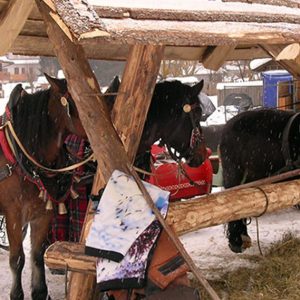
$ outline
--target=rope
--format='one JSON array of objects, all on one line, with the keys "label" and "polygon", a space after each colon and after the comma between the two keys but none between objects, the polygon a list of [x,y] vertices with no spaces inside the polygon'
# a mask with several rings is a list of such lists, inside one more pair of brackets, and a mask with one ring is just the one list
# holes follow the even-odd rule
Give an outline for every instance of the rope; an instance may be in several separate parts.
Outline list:
[{"label": "rope", "polygon": [[255,216],[256,221],[256,225],[257,241],[259,251],[262,257],[263,255],[264,257],[261,247],[260,242],[259,229],[259,225],[258,218],[265,214],[268,208],[269,204],[269,199],[266,193],[261,187],[257,186],[256,188],[261,191],[264,195],[265,196],[266,204],[264,209],[262,213],[261,213],[257,216]]},{"label": "rope", "polygon": [[[42,165],[35,160],[27,151],[22,144],[17,135],[10,121],[7,121],[0,129],[5,129],[5,131],[10,147],[12,144],[11,140],[9,137],[6,130],[7,129],[7,125],[13,137],[22,151],[29,160],[34,164],[40,168],[47,171],[52,172],[58,172],[56,173],[71,171],[81,166],[94,159],[94,155],[93,153],[90,155],[85,159],[80,162],[77,163],[63,168],[55,169],[49,168]],[[12,151],[14,151],[14,148],[12,148]]]},{"label": "rope", "polygon": [[66,264],[65,267],[65,279],[64,277],[65,281],[65,299],[67,299],[68,293],[68,264]]}]

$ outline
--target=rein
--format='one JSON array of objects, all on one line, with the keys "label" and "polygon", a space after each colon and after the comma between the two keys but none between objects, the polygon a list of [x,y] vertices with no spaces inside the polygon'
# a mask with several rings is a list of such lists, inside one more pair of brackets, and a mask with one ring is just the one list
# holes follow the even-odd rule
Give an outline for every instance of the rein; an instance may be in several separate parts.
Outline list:
[{"label": "rein", "polygon": [[[55,169],[46,167],[42,165],[33,158],[27,151],[22,144],[17,135],[13,127],[11,122],[9,121],[10,120],[6,121],[4,125],[0,127],[0,130],[3,129],[5,130],[5,133],[9,144],[11,148],[15,155],[15,150],[13,146],[12,142],[9,136],[9,132],[11,133],[14,139],[22,151],[28,159],[29,160],[35,165],[40,168],[46,171],[56,173],[62,173],[66,172],[71,171],[83,165],[92,160],[94,160],[94,155],[93,153],[89,155],[86,159],[84,159],[80,162],[71,165],[66,167],[62,168]],[[9,131],[8,133],[7,129],[8,127]]]}]

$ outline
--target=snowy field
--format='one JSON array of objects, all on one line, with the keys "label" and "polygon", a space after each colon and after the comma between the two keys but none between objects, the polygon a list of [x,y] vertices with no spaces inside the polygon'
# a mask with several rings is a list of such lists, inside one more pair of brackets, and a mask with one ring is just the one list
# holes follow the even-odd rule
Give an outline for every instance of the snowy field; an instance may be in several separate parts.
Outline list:
[{"label": "snowy field", "polygon": [[[259,255],[256,238],[256,227],[254,219],[249,226],[249,232],[253,241],[253,247],[248,250],[243,254],[235,254],[229,250],[224,233],[224,229],[223,225],[202,229],[195,232],[184,235],[181,239],[186,248],[207,279],[212,279],[222,273],[236,268],[242,266],[247,266],[251,265],[248,255]],[[266,215],[259,218],[259,226],[260,242],[263,252],[274,242],[281,239],[282,235],[288,231],[294,232],[296,236],[300,236],[300,211],[292,208],[275,213]],[[8,253],[0,248],[0,300],[8,300],[11,281],[10,271],[8,265]],[[51,274],[47,268],[47,280],[50,294],[53,300],[64,300],[65,280],[64,276]],[[29,257],[30,249],[28,236],[25,241],[26,262],[23,277],[23,282],[25,293],[25,300],[30,300],[30,262]]]}]

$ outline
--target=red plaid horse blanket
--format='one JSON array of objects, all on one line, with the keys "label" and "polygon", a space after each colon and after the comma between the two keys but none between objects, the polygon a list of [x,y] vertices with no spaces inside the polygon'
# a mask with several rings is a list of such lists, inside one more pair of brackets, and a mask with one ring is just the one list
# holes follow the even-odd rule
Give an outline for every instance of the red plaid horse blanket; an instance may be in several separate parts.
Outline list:
[{"label": "red plaid horse blanket", "polygon": [[[79,197],[73,200],[70,195],[66,200],[65,203],[68,213],[63,215],[58,215],[58,204],[53,203],[54,209],[54,214],[49,235],[49,241],[52,243],[56,241],[71,241],[78,242],[80,238],[81,231],[83,224],[86,212],[88,201],[87,188],[83,185],[77,188],[76,191],[79,195]],[[77,157],[83,158],[84,154],[85,147],[86,141],[80,138],[75,135],[69,135],[65,142],[66,146],[70,149],[72,153],[76,153]],[[80,166],[76,171],[76,176],[82,176],[84,171],[84,166]]]}]

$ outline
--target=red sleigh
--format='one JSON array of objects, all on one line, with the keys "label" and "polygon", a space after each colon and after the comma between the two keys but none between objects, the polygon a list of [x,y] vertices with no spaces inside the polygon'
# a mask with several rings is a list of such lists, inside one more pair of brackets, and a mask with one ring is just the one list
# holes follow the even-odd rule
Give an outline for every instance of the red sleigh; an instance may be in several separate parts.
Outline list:
[{"label": "red sleigh", "polygon": [[164,157],[165,149],[157,145],[153,145],[151,151],[152,157],[154,162],[151,166],[151,170],[152,174],[149,179],[149,182],[165,190],[170,191],[170,200],[173,201],[175,200],[189,198],[210,193],[212,186],[213,170],[211,162],[208,158],[211,152],[208,148],[208,157],[199,167],[193,168],[184,163],[182,165],[183,171],[181,168],[174,160],[167,159]]}]

